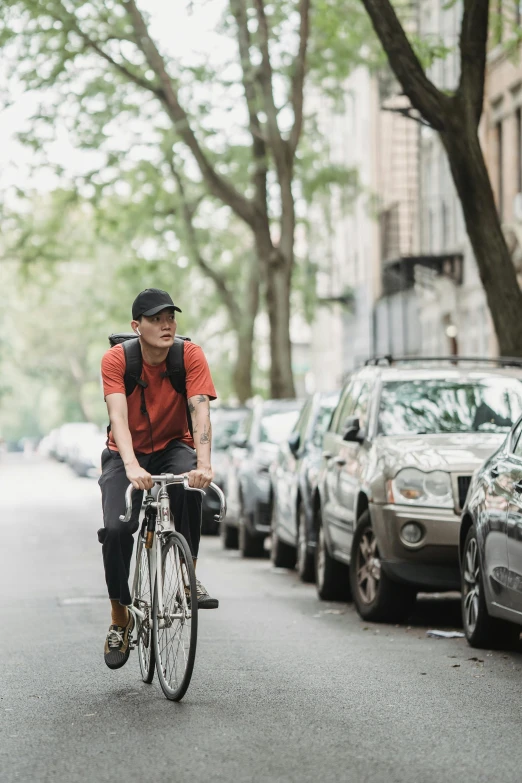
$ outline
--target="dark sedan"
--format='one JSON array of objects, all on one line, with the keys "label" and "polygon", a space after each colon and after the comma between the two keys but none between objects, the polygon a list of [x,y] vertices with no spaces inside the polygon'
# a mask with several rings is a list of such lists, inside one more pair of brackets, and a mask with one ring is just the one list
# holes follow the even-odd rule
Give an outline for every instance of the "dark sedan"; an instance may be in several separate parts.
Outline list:
[{"label": "dark sedan", "polygon": [[227,514],[221,529],[224,548],[239,548],[243,557],[259,557],[264,555],[266,538],[269,533],[272,510],[272,490],[269,469],[277,453],[278,445],[287,438],[298,417],[303,404],[301,400],[280,400],[257,401],[242,423],[231,444],[227,488]]},{"label": "dark sedan", "polygon": [[302,581],[313,581],[315,577],[314,563],[315,537],[313,521],[313,496],[317,486],[317,480],[322,458],[322,440],[339,397],[339,392],[315,394],[308,399],[287,442],[281,444],[277,457],[271,469],[273,493],[272,534],[272,561],[276,567],[294,568],[297,563],[297,571]]},{"label": "dark sedan", "polygon": [[522,417],[513,427],[503,444],[474,475],[462,517],[460,532],[460,552],[463,625],[470,646],[482,648],[510,648],[518,643],[522,624]]}]

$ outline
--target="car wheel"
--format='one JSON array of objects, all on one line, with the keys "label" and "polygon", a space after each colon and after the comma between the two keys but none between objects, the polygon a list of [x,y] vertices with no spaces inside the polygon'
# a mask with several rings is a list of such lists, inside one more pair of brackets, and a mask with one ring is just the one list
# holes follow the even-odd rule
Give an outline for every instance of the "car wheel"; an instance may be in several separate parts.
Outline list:
[{"label": "car wheel", "polygon": [[226,523],[226,520],[222,520],[220,524],[221,526],[220,534],[223,548],[227,550],[236,549],[238,548],[239,541],[238,540],[238,528],[230,525]]},{"label": "car wheel", "polygon": [[251,533],[247,526],[245,519],[245,515],[242,510],[239,522],[239,548],[243,557],[248,558],[265,557],[264,541],[264,537]]},{"label": "car wheel", "polygon": [[272,530],[271,541],[271,558],[272,562],[275,567],[290,569],[294,569],[296,562],[296,548],[281,540],[275,530]]},{"label": "car wheel", "polygon": [[307,528],[305,510],[302,502],[300,502],[298,507],[297,552],[297,561],[296,565],[299,578],[304,582],[313,582],[315,577],[315,569],[314,556],[309,551],[308,533]]},{"label": "car wheel", "polygon": [[500,648],[508,649],[516,646],[520,637],[520,626],[500,619],[491,617],[488,613],[483,588],[483,577],[479,553],[479,547],[474,526],[468,532],[464,547],[461,566],[461,597],[463,624],[466,637],[470,645],[477,648]]},{"label": "car wheel", "polygon": [[374,622],[398,622],[406,620],[412,612],[416,597],[416,588],[394,582],[382,571],[377,540],[371,522],[369,512],[365,511],[360,518],[353,537],[350,576],[353,599],[357,610],[362,619]]},{"label": "car wheel", "polygon": [[319,598],[326,601],[337,601],[350,600],[349,573],[348,567],[338,562],[330,555],[325,538],[322,524],[319,525],[318,538],[316,549],[315,566],[316,585]]}]

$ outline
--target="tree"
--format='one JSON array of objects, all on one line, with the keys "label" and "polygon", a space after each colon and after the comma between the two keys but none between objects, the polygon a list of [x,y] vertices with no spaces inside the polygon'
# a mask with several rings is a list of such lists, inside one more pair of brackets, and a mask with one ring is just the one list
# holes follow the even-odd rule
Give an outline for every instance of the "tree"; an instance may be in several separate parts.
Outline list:
[{"label": "tree", "polygon": [[[289,61],[287,57],[281,70],[290,86],[288,98],[294,118],[288,133],[281,132],[279,111],[274,96],[274,68],[270,51],[271,41],[270,20],[262,0],[255,0],[253,7],[244,0],[231,0],[230,8],[235,21],[241,68],[241,77],[247,109],[251,151],[248,186],[241,192],[224,170],[207,141],[208,135],[199,118],[185,107],[181,70],[176,76],[173,61],[162,53],[150,33],[147,19],[134,0],[115,2],[71,3],[66,0],[50,0],[44,4],[29,0],[8,3],[11,13],[4,28],[3,39],[5,45],[18,41],[25,55],[37,51],[35,59],[44,68],[28,67],[20,76],[27,86],[70,85],[74,74],[84,81],[77,107],[87,106],[89,99],[115,97],[120,111],[136,88],[160,105],[172,128],[190,152],[209,193],[233,212],[252,231],[261,279],[265,287],[267,308],[271,327],[271,392],[273,396],[294,396],[289,331],[291,277],[294,263],[295,212],[292,185],[294,162],[303,122],[303,89],[309,28],[309,0],[285,4],[287,10],[297,10],[299,15],[297,53]],[[268,198],[269,159],[273,160],[279,193],[273,203],[279,202],[274,229]],[[109,68],[112,90],[103,84]],[[253,47],[258,52],[259,64],[253,65]],[[291,41],[292,30],[285,33]],[[93,54],[99,61],[94,65]]]},{"label": "tree", "polygon": [[[348,0],[349,15],[333,0],[318,1],[314,37],[310,19],[310,0],[277,0],[269,5],[261,0],[228,0],[222,30],[236,42],[230,61],[216,66],[209,61],[182,65],[160,48],[150,32],[149,20],[134,0],[93,0],[87,3],[76,0],[6,0],[0,38],[9,61],[14,63],[14,82],[48,97],[24,138],[38,148],[46,143],[49,127],[66,126],[84,148],[105,152],[106,164],[93,169],[90,183],[105,187],[105,168],[128,172],[131,156],[145,150],[149,162],[158,168],[170,163],[170,154],[174,148],[180,176],[190,175],[191,191],[198,178],[213,202],[247,226],[255,251],[244,256],[243,263],[257,266],[244,276],[248,279],[238,296],[230,276],[206,262],[206,272],[214,282],[238,332],[239,355],[244,357],[235,374],[244,389],[253,328],[248,317],[255,313],[256,283],[262,283],[270,325],[271,370],[270,375],[272,397],[294,395],[289,330],[291,286],[295,263],[294,238],[302,182],[298,148],[304,125],[304,88],[309,47],[315,83],[333,93],[353,64],[360,61],[361,38],[367,17],[357,9],[357,0]],[[189,223],[185,223],[191,258],[203,271],[206,259],[196,250]],[[232,118],[225,128],[213,127],[212,112],[217,107]],[[162,148],[166,135],[170,135],[172,147]],[[194,221],[196,213],[190,208],[184,213]],[[239,319],[234,300],[245,316]]]},{"label": "tree", "polygon": [[[10,438],[42,434],[63,421],[84,419],[103,424],[107,420],[100,383],[100,359],[107,346],[110,332],[130,331],[130,304],[137,291],[146,287],[152,278],[160,287],[168,288],[175,279],[178,292],[195,292],[193,304],[178,317],[180,331],[206,346],[220,400],[234,395],[231,355],[234,344],[234,330],[229,326],[218,296],[211,290],[205,297],[199,294],[209,288],[208,281],[195,266],[160,242],[150,246],[151,226],[157,216],[139,204],[114,200],[105,205],[103,224],[90,202],[80,199],[77,193],[58,190],[44,197],[40,195],[17,204],[16,212],[3,211],[0,270],[0,290],[9,291],[9,308],[0,314],[0,398],[0,434]],[[217,231],[213,236],[223,250],[232,241],[228,227],[222,236]],[[235,235],[236,249],[249,249],[242,235]],[[239,256],[231,261],[240,277],[240,260]],[[207,253],[207,242],[203,232],[201,247]]]},{"label": "tree", "polygon": [[459,45],[460,55],[460,79],[457,89],[451,94],[441,91],[427,76],[390,0],[362,0],[394,72],[411,104],[439,134],[448,157],[453,180],[462,206],[467,231],[474,253],[494,325],[501,354],[512,356],[522,356],[522,294],[518,285],[515,271],[503,233],[478,135],[478,128],[483,108],[490,9],[489,0],[463,0],[463,12]]}]

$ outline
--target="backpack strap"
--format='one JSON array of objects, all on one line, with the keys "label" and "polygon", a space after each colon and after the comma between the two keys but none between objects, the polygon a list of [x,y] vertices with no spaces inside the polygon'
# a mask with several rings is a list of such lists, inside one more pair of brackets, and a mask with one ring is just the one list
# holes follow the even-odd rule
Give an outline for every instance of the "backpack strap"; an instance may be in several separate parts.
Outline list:
[{"label": "backpack strap", "polygon": [[170,349],[166,361],[166,369],[165,376],[168,377],[175,391],[185,397],[188,428],[192,438],[193,434],[192,419],[188,403],[186,387],[186,372],[184,362],[184,347],[185,343],[189,338],[175,336],[174,345]]},{"label": "backpack strap", "polygon": [[143,366],[141,348],[138,338],[128,339],[121,343],[123,346],[126,364],[124,378],[126,398],[130,396],[139,382],[142,387],[141,375]]},{"label": "backpack strap", "polygon": [[169,379],[174,389],[180,394],[186,396],[186,373],[184,363],[184,350],[185,340],[180,337],[176,337],[173,344],[168,353],[166,361],[166,375]]}]

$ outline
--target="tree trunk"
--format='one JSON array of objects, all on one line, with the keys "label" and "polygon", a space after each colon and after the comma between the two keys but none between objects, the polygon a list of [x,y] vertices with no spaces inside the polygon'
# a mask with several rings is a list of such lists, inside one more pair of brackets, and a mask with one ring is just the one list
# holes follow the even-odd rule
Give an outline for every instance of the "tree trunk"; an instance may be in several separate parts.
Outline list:
[{"label": "tree trunk", "polygon": [[291,282],[291,267],[280,254],[276,252],[276,259],[272,258],[267,264],[266,285],[266,297],[267,311],[270,323],[270,344],[271,360],[270,377],[271,397],[275,399],[280,398],[295,398],[295,390],[293,378],[290,333],[290,304]]},{"label": "tree trunk", "polygon": [[252,377],[254,332],[255,322],[259,307],[259,269],[257,260],[251,262],[248,276],[244,306],[242,310],[240,321],[236,328],[237,342],[237,357],[234,372],[234,389],[241,405],[253,396]]},{"label": "tree trunk", "polygon": [[515,271],[502,230],[483,154],[475,127],[463,117],[464,113],[457,112],[452,121],[440,135],[448,156],[453,178],[463,210],[467,231],[474,253],[498,340],[500,354],[507,356],[522,356],[522,294],[518,285]]}]

